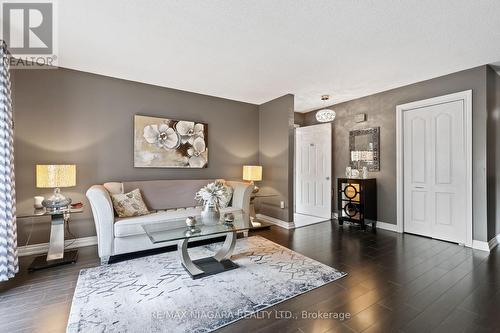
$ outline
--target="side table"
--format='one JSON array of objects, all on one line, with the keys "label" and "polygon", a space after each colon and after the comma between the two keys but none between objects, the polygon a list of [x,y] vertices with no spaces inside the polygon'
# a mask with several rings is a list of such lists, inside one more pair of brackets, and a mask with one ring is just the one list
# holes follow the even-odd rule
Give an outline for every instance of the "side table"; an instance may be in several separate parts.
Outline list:
[{"label": "side table", "polygon": [[36,209],[25,214],[19,214],[16,218],[33,218],[45,216],[49,216],[51,219],[51,228],[48,254],[36,257],[28,269],[29,272],[38,270],[76,262],[78,254],[77,250],[64,251],[64,229],[65,223],[68,223],[71,214],[79,213],[83,213],[83,208],[71,209],[66,209],[54,211],[48,211],[44,208],[40,209]]}]

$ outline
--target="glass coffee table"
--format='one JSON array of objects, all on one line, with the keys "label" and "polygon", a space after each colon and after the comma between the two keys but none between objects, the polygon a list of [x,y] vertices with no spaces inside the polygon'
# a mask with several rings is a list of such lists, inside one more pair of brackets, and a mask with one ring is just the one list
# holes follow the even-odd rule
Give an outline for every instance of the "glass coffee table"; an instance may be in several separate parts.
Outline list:
[{"label": "glass coffee table", "polygon": [[[148,224],[141,225],[153,244],[175,241],[178,240],[178,253],[183,266],[193,279],[196,279],[207,276],[238,268],[237,264],[230,260],[232,254],[235,246],[238,232],[247,231],[255,228],[252,225],[248,214],[238,213],[233,213],[234,219],[231,224],[226,223],[222,220],[218,221],[214,224],[203,224],[200,216],[195,217],[198,222],[194,227],[171,227],[177,225],[183,224],[186,218],[169,220],[161,223]],[[188,240],[208,236],[218,235],[218,234],[226,236],[224,243],[214,256],[195,260],[191,260],[188,251]]]}]

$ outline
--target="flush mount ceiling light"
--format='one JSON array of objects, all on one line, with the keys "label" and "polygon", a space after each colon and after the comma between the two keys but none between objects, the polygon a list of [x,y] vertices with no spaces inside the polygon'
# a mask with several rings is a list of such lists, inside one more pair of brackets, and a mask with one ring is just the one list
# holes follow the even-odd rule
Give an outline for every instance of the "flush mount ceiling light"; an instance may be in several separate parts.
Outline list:
[{"label": "flush mount ceiling light", "polygon": [[[336,116],[336,112],[335,111],[330,109],[325,108],[316,112],[316,120],[319,122],[333,122]],[[328,95],[322,95],[321,100],[325,103],[329,100],[330,96]]]}]

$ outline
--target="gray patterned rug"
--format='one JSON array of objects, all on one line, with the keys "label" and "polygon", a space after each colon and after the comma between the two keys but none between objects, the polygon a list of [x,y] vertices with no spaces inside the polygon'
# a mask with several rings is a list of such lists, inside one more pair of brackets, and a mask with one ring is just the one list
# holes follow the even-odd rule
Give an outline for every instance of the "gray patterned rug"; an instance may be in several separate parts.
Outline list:
[{"label": "gray patterned rug", "polygon": [[[256,312],[343,277],[346,274],[258,236],[238,240],[232,259],[240,268],[196,280],[192,280],[181,266],[176,251],[131,260],[110,265],[81,270],[74,296],[67,329],[68,332],[209,332]],[[210,256],[222,243],[189,248],[191,257],[195,259]]]}]

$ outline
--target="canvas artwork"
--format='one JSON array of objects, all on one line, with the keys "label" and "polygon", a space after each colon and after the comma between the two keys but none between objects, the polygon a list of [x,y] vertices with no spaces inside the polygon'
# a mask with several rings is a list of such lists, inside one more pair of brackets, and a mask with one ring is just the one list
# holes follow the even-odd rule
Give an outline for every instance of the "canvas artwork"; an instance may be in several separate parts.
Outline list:
[{"label": "canvas artwork", "polygon": [[136,115],[134,119],[134,167],[141,167],[185,168],[205,168],[208,164],[208,157],[207,124],[197,122]]}]

